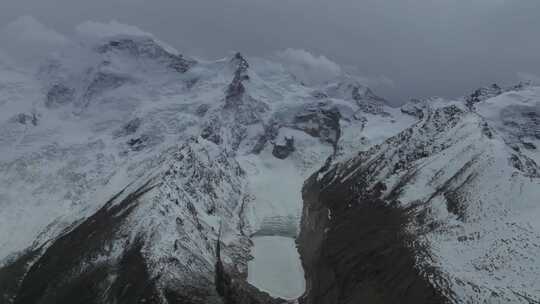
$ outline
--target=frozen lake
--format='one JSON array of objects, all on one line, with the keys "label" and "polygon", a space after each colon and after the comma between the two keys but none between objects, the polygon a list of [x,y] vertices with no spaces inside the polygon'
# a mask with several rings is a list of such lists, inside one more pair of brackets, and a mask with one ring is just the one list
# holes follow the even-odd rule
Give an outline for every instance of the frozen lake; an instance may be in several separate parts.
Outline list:
[{"label": "frozen lake", "polygon": [[301,296],[305,289],[304,273],[294,239],[292,238],[280,236],[262,236],[253,238],[254,245],[251,254],[255,258],[248,263],[248,282],[259,289],[267,292],[274,297],[279,297],[285,299],[295,299]]}]

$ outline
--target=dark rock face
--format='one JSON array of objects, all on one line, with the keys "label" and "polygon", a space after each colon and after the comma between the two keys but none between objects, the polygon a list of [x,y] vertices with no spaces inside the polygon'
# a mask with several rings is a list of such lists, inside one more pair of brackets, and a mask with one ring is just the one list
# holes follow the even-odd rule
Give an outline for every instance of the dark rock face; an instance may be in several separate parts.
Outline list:
[{"label": "dark rock face", "polygon": [[137,131],[140,126],[142,122],[142,119],[140,118],[135,118],[127,123],[124,127],[125,134],[129,135],[134,133],[137,132]]},{"label": "dark rock face", "polygon": [[537,149],[536,145],[535,145],[532,143],[527,142],[523,142],[524,147],[527,149],[531,150],[535,150]]},{"label": "dark rock face", "polygon": [[417,99],[413,99],[409,101],[409,102],[405,104],[400,108],[401,112],[415,117],[421,120],[424,116],[424,111],[425,111],[427,107],[426,103],[430,101]]},{"label": "dark rock face", "polygon": [[13,303],[18,290],[26,273],[36,259],[39,258],[40,250],[36,249],[37,250],[28,250],[16,258],[11,261],[8,261],[4,267],[0,269],[0,303]]},{"label": "dark rock face", "polygon": [[104,92],[118,88],[132,80],[123,75],[119,75],[111,73],[103,72],[98,72],[94,77],[88,86],[85,92],[82,100],[86,103],[90,101],[93,98],[104,93]]},{"label": "dark rock face", "polygon": [[201,137],[214,143],[217,145],[221,145],[223,141],[220,132],[221,127],[219,123],[213,123],[209,122],[202,131],[201,133]]},{"label": "dark rock face", "polygon": [[502,124],[494,127],[503,133],[505,138],[505,142],[515,150],[519,152],[521,150],[536,150],[537,148],[533,141],[540,139],[540,104],[525,105],[511,105],[504,108],[500,111],[499,118]]},{"label": "dark rock face", "polygon": [[234,77],[232,81],[227,88],[225,102],[225,108],[230,108],[235,106],[242,102],[243,97],[246,90],[243,84],[243,81],[249,80],[249,76],[247,75],[247,71],[249,67],[248,63],[245,59],[240,53],[236,53],[231,61],[231,65],[235,68]]},{"label": "dark rock face", "polygon": [[120,130],[116,131],[114,135],[118,137],[126,136],[131,135],[137,132],[142,123],[142,119],[137,117],[131,120],[124,125]]},{"label": "dark rock face", "polygon": [[38,122],[38,118],[36,114],[34,113],[30,114],[24,113],[20,113],[11,118],[10,121],[24,125],[28,125],[37,126]]},{"label": "dark rock face", "polygon": [[538,169],[538,166],[535,161],[529,158],[523,157],[519,157],[518,155],[514,154],[509,159],[510,164],[516,169],[522,172],[531,177],[540,177],[540,173]]},{"label": "dark rock face", "polygon": [[285,144],[281,145],[277,144],[274,145],[272,153],[276,158],[281,159],[286,159],[289,155],[295,151],[294,142],[294,138],[285,138]]},{"label": "dark rock face", "polygon": [[98,52],[102,53],[106,53],[115,51],[119,52],[123,52],[133,57],[157,60],[178,72],[185,73],[188,69],[196,63],[194,61],[185,59],[182,55],[176,55],[170,53],[152,39],[148,38],[138,39],[137,41],[127,38],[119,39],[112,40],[97,48]]},{"label": "dark rock face", "polygon": [[384,107],[387,103],[387,101],[379,96],[375,95],[371,89],[367,88],[363,94],[360,94],[360,89],[356,86],[352,91],[352,97],[363,112],[372,114],[377,115],[389,116],[390,114],[384,111]]},{"label": "dark rock face", "polygon": [[203,104],[199,106],[198,106],[196,110],[195,109],[195,114],[200,117],[204,117],[210,108],[211,107],[207,104]]},{"label": "dark rock face", "polygon": [[241,53],[237,52],[234,56],[231,61],[231,63],[236,70],[239,74],[247,72],[248,68],[249,68],[249,64],[246,59],[245,59]]},{"label": "dark rock face", "polygon": [[45,105],[49,108],[55,108],[69,103],[73,101],[75,97],[75,90],[64,85],[60,84],[56,84],[51,87],[47,93],[46,98]]},{"label": "dark rock face", "polygon": [[131,150],[135,151],[139,151],[143,150],[147,146],[150,139],[149,136],[145,135],[142,135],[142,136],[135,138],[130,139],[127,143],[131,149]]},{"label": "dark rock face", "polygon": [[307,279],[306,293],[300,302],[304,304],[349,303],[409,303],[413,304],[430,303],[447,303],[446,299],[428,281],[416,268],[416,254],[421,248],[414,249],[409,245],[414,242],[412,237],[405,232],[404,228],[410,219],[411,211],[384,204],[380,196],[386,185],[379,184],[369,191],[366,189],[354,190],[368,185],[350,183],[330,183],[326,176],[320,183],[315,175],[306,182],[303,190],[304,208],[300,234],[298,239],[300,252]]},{"label": "dark rock face", "polygon": [[258,138],[257,142],[253,148],[252,153],[257,154],[259,154],[265,147],[267,143],[272,141],[278,136],[280,124],[274,121],[271,121],[271,122],[264,126],[264,133]]},{"label": "dark rock face", "polygon": [[292,127],[301,130],[314,137],[319,137],[322,141],[330,143],[336,147],[341,135],[340,121],[341,115],[338,109],[334,107],[316,106],[306,109],[295,116]]},{"label": "dark rock face", "polygon": [[509,106],[501,111],[501,119],[507,130],[511,131],[512,135],[519,139],[523,138],[523,137],[540,138],[540,107],[536,106]]},{"label": "dark rock face", "polygon": [[233,107],[242,101],[242,98],[245,92],[245,88],[242,82],[242,81],[246,79],[242,76],[236,77],[235,75],[235,77],[229,86],[228,86],[226,94],[226,103],[225,108],[229,108]]},{"label": "dark rock face", "polygon": [[477,89],[470,95],[466,98],[466,103],[468,108],[472,110],[473,109],[475,104],[482,101],[499,95],[503,93],[504,91],[501,87],[496,84],[495,84],[490,85],[490,86]]}]

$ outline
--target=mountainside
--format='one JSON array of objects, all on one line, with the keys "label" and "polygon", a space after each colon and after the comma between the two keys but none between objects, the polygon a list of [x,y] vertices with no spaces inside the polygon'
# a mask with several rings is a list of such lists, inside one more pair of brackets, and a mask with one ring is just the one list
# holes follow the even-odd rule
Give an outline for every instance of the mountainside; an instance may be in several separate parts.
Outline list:
[{"label": "mountainside", "polygon": [[256,236],[297,238],[307,286],[302,303],[397,303],[469,303],[534,303],[540,300],[538,249],[540,245],[540,226],[535,222],[540,192],[540,88],[529,86],[481,89],[460,101],[416,100],[400,108],[390,107],[388,102],[346,74],[324,84],[304,84],[280,62],[235,54],[220,60],[208,61],[186,57],[150,36],[121,34],[70,44],[31,72],[0,61],[0,294],[0,303],[273,303],[296,302],[290,298],[283,299],[266,288],[249,284],[248,268]]},{"label": "mountainside", "polygon": [[304,187],[304,213],[300,246],[309,283],[304,303],[397,303],[536,303],[540,298],[538,249],[540,245],[540,227],[535,219],[539,211],[540,179],[538,163],[540,89],[529,87],[497,94],[478,102],[471,111],[463,101],[451,102],[430,100],[423,103],[416,101],[403,107],[405,112],[414,114],[421,118],[418,122],[382,143],[361,152],[344,162],[338,163],[313,175]]}]

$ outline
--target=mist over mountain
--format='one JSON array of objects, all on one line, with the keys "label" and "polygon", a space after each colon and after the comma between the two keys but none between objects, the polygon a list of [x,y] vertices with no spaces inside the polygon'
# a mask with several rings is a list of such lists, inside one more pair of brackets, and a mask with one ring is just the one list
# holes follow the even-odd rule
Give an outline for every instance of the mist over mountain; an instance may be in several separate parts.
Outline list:
[{"label": "mist over mountain", "polygon": [[95,1],[43,0],[38,2],[29,0],[3,0],[0,15],[0,28],[22,15],[31,15],[63,34],[70,34],[76,25],[87,20],[102,22],[117,20],[122,23],[138,25],[189,55],[213,59],[234,51],[240,51],[249,56],[263,57],[288,48],[306,50],[317,56],[323,55],[342,66],[349,67],[370,81],[369,85],[391,100],[401,104],[412,98],[438,96],[455,98],[478,87],[498,83],[509,85],[524,80],[537,80],[540,73],[539,59],[540,43],[535,37],[540,26],[540,4],[535,0],[506,1],[502,0],[445,1],[413,0],[401,1],[381,0],[338,0],[329,2],[318,0],[273,1],[229,0],[222,1],[202,0],[159,0],[150,2],[137,0]]}]

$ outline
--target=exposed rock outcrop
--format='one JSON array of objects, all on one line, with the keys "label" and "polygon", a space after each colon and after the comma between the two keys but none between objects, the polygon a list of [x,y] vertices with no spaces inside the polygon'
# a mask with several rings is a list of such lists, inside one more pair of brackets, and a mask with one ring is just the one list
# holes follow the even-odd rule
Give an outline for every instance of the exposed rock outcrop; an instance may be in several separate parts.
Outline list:
[{"label": "exposed rock outcrop", "polygon": [[295,115],[292,127],[301,130],[314,137],[319,137],[321,141],[329,143],[336,147],[341,134],[340,123],[341,114],[337,108],[333,107],[326,107],[323,105],[314,105]]},{"label": "exposed rock outcrop", "polygon": [[424,116],[424,111],[426,110],[428,106],[429,100],[413,99],[400,107],[401,112],[418,118],[418,119],[422,119]]},{"label": "exposed rock outcrop", "polygon": [[388,104],[386,100],[378,96],[369,88],[360,84],[355,80],[350,78],[346,78],[339,82],[331,85],[326,88],[326,94],[328,97],[337,98],[354,101],[360,109],[362,111],[366,113],[377,115],[390,116],[384,109]]},{"label": "exposed rock outcrop", "polygon": [[294,142],[294,138],[287,138],[286,136],[285,140],[284,138],[285,142],[284,144],[274,144],[273,151],[272,149],[272,154],[277,158],[281,159],[285,159],[290,156],[289,155],[295,151]]},{"label": "exposed rock outcrop", "polygon": [[19,113],[10,119],[10,121],[16,123],[24,125],[28,125],[37,126],[38,124],[38,117],[39,116],[34,113],[29,114],[27,113]]},{"label": "exposed rock outcrop", "polygon": [[153,39],[144,37],[120,37],[116,39],[112,39],[97,47],[97,51],[100,53],[121,52],[129,56],[137,58],[156,60],[162,64],[181,73],[185,73],[192,66],[196,63],[194,60],[189,60],[185,58],[180,54],[175,54],[168,51]]},{"label": "exposed rock outcrop", "polygon": [[62,84],[56,84],[51,87],[47,93],[46,98],[45,105],[50,108],[54,108],[71,103],[75,97],[75,90],[66,86]]},{"label": "exposed rock outcrop", "polygon": [[227,88],[225,100],[225,108],[229,108],[238,106],[238,104],[243,102],[244,94],[246,90],[243,82],[249,80],[249,77],[247,73],[249,66],[247,61],[240,53],[236,53],[232,59],[230,63],[234,70],[234,76],[232,81]]},{"label": "exposed rock outcrop", "polygon": [[471,109],[474,109],[474,105],[477,103],[482,101],[499,95],[503,93],[504,91],[500,86],[496,84],[492,84],[492,85],[485,87],[480,88],[475,90],[472,94],[466,97],[466,102],[467,106]]}]

